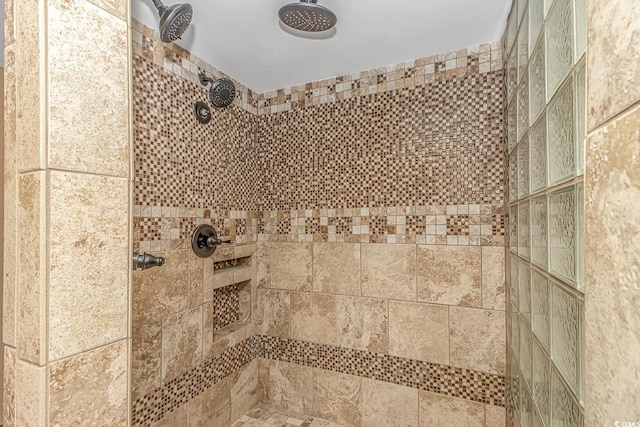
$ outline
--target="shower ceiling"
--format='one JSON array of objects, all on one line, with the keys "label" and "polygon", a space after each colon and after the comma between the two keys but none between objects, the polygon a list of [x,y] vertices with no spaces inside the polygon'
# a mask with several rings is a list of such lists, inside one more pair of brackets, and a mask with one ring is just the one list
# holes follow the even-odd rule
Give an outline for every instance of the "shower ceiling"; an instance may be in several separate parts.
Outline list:
[{"label": "shower ceiling", "polygon": [[[178,44],[258,92],[262,92],[413,59],[498,40],[503,31],[510,2],[506,0],[418,0],[322,0],[321,4],[334,12],[339,19],[335,35],[328,39],[306,39],[285,32],[279,24],[278,10],[293,0],[189,0],[194,10],[192,25]],[[154,29],[157,25],[157,13],[149,0],[132,0],[132,16]]]}]

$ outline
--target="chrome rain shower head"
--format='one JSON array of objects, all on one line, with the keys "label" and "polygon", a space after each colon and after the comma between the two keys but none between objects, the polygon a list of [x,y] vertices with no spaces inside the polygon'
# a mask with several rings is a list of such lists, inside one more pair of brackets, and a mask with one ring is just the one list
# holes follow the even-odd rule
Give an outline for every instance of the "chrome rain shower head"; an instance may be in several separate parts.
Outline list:
[{"label": "chrome rain shower head", "polygon": [[152,0],[156,8],[157,8],[160,19],[159,27],[161,42],[169,43],[181,38],[186,31],[190,24],[193,16],[193,10],[191,5],[187,3],[181,4],[177,4],[170,6],[166,6],[162,4],[161,0]]},{"label": "chrome rain shower head", "polygon": [[331,29],[337,24],[337,16],[329,9],[317,4],[317,0],[299,0],[299,2],[287,4],[280,9],[278,13],[280,19],[283,24],[293,29],[306,32],[323,32]]}]

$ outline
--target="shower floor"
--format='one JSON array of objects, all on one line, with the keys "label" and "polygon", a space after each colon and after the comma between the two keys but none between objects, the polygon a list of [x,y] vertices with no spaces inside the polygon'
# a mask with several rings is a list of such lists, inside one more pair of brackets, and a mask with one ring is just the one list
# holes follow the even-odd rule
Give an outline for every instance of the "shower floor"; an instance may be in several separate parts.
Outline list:
[{"label": "shower floor", "polygon": [[259,403],[243,415],[232,427],[318,427],[345,427],[345,426],[322,419],[275,408],[269,405]]}]

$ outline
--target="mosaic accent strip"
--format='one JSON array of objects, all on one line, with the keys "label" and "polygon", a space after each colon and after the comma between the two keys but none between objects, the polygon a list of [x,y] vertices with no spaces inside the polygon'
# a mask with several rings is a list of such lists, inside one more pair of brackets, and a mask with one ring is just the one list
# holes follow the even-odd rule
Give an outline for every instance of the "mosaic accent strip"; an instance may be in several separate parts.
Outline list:
[{"label": "mosaic accent strip", "polygon": [[134,401],[132,405],[132,427],[149,426],[163,418],[167,413],[171,412],[199,395],[206,390],[258,357],[260,353],[260,341],[258,336],[253,336],[193,369]]},{"label": "mosaic accent strip", "polygon": [[282,361],[388,382],[497,406],[505,406],[505,377],[497,375],[415,360],[345,348],[261,335],[261,357]]},{"label": "mosaic accent strip", "polygon": [[345,209],[317,209],[274,211],[265,211],[257,213],[257,241],[314,242],[387,243],[414,243],[424,245],[505,246],[505,241],[507,217],[504,206],[482,205],[464,205],[446,206],[435,206],[389,207],[380,207]]},{"label": "mosaic accent strip", "polygon": [[214,290],[213,303],[215,308],[213,321],[214,331],[220,330],[221,329],[240,320],[239,286],[236,284],[231,285],[220,288]]},{"label": "mosaic accent strip", "polygon": [[436,82],[503,70],[503,57],[500,42],[485,44],[444,54],[440,54],[352,74],[339,76],[263,93],[258,102],[258,115],[277,113],[294,109],[321,105],[343,100],[405,89],[409,90]]}]

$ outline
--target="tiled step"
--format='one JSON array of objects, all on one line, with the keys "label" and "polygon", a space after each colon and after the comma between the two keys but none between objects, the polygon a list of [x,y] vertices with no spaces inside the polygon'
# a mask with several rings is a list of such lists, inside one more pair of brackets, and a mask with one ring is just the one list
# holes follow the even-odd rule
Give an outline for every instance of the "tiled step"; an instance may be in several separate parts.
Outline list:
[{"label": "tiled step", "polygon": [[243,415],[232,427],[347,427],[339,424],[319,418],[293,412],[275,408],[269,405],[259,403]]}]

